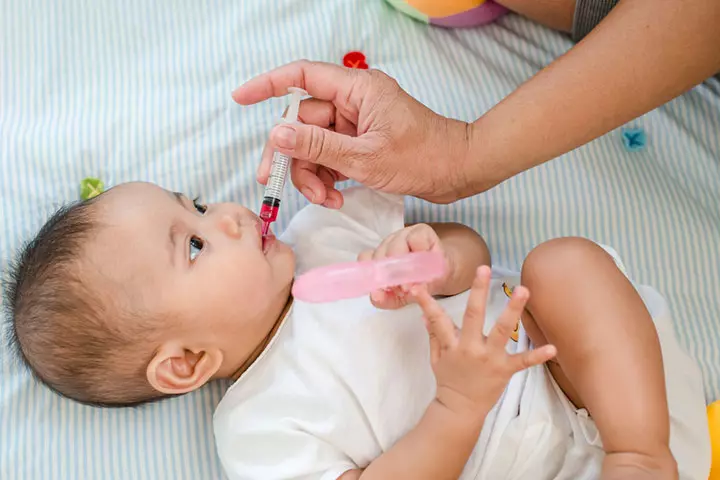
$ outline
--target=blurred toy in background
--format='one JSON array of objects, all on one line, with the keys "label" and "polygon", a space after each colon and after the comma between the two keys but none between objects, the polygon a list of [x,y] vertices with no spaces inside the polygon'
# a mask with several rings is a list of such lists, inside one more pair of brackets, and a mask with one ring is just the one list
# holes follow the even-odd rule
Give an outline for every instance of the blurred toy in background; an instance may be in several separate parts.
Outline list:
[{"label": "blurred toy in background", "polygon": [[421,22],[437,26],[451,28],[462,28],[479,26],[492,22],[507,12],[506,8],[490,0],[385,0],[391,5],[398,10]]},{"label": "blurred toy in background", "polygon": [[95,197],[100,194],[104,192],[105,187],[103,181],[97,178],[89,177],[85,177],[80,183],[80,196],[81,200],[87,200]]},{"label": "blurred toy in background", "polygon": [[709,480],[720,480],[720,399],[710,404],[707,408],[708,420],[712,452],[712,465]]}]

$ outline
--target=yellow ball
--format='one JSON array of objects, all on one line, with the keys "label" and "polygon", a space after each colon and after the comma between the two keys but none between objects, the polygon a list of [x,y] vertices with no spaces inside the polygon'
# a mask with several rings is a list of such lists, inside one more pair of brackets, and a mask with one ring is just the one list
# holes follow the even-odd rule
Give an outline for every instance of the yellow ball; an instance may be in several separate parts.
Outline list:
[{"label": "yellow ball", "polygon": [[720,480],[720,401],[715,401],[707,407],[707,412],[712,452],[712,465],[709,480]]}]

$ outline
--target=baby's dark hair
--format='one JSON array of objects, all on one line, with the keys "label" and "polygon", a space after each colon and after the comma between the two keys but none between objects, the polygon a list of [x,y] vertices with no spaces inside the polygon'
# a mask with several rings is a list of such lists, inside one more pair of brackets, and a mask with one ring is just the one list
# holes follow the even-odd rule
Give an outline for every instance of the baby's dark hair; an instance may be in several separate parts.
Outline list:
[{"label": "baby's dark hair", "polygon": [[143,334],[136,321],[116,321],[132,313],[119,306],[119,292],[100,293],[101,276],[85,258],[87,247],[102,226],[98,217],[98,203],[102,196],[69,205],[58,210],[23,249],[10,270],[5,291],[5,303],[10,321],[10,346],[38,380],[60,395],[82,403],[97,406],[132,406],[158,399],[162,396],[151,387],[145,376],[147,360],[137,349]]}]

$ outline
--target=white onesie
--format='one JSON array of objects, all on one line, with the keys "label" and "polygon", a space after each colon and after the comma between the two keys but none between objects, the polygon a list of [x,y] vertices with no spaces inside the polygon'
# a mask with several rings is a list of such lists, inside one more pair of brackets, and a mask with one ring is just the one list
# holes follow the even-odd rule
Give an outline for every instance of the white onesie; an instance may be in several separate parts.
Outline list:
[{"label": "white onesie", "polygon": [[[393,311],[376,310],[366,297],[328,304],[308,304],[296,301],[271,343],[240,379],[231,386],[215,412],[214,425],[218,453],[227,476],[232,480],[318,479],[335,480],[347,470],[366,467],[415,426],[435,394],[435,382],[429,361],[428,337],[416,305]],[[595,426],[584,410],[576,410],[563,395],[543,365],[514,375],[504,394],[488,416],[476,446],[462,474],[462,479],[597,479],[603,453]],[[353,261],[362,250],[376,247],[385,237],[403,227],[403,199],[358,187],[345,191],[345,206],[338,212],[315,206],[306,207],[293,219],[282,239],[293,246],[297,259],[297,273],[335,262]],[[681,466],[681,478],[706,480],[710,457],[701,378],[698,369],[679,348],[667,318],[667,310],[661,297],[648,287],[638,287],[657,322],[663,349],[673,421],[672,448]],[[489,331],[505,304],[520,275],[494,267],[486,324]],[[441,300],[443,307],[460,326],[468,293]],[[514,353],[531,347],[521,324],[507,348]]]}]

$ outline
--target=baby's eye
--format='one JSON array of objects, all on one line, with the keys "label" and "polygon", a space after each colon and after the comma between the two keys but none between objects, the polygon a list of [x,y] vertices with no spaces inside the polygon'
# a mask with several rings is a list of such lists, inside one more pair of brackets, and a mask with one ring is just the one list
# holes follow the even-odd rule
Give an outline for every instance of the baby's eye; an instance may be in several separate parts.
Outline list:
[{"label": "baby's eye", "polygon": [[196,236],[192,236],[190,239],[190,250],[189,257],[191,262],[195,260],[202,250],[204,246],[204,241],[200,238]]},{"label": "baby's eye", "polygon": [[196,210],[201,214],[205,214],[207,210],[207,205],[206,205],[199,203],[199,198],[196,197],[193,201],[193,205]]}]

